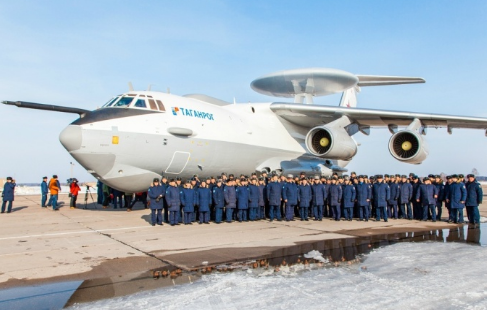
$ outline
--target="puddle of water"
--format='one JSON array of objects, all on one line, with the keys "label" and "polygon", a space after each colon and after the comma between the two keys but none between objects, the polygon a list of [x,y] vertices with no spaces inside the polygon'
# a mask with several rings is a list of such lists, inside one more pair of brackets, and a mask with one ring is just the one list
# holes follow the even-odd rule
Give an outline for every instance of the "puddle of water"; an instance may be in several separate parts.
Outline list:
[{"label": "puddle of water", "polygon": [[11,310],[22,309],[62,309],[66,304],[69,299],[82,283],[82,281],[69,281],[67,282],[62,282],[31,286],[11,288],[9,289],[0,290],[0,309],[7,309]]}]

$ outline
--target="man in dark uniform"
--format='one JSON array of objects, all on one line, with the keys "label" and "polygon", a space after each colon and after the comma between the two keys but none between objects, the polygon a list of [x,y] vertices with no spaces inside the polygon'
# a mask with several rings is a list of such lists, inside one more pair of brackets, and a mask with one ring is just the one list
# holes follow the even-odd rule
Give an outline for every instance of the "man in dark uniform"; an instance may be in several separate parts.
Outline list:
[{"label": "man in dark uniform", "polygon": [[42,208],[46,208],[47,199],[48,191],[49,193],[47,182],[48,177],[43,177],[43,180],[41,184],[41,196],[42,194],[41,202],[41,206]]},{"label": "man in dark uniform", "polygon": [[308,213],[310,205],[312,198],[312,192],[311,187],[308,183],[306,178],[305,177],[301,180],[301,184],[298,187],[298,202],[300,210],[300,215],[301,221],[308,221]]},{"label": "man in dark uniform", "polygon": [[355,186],[356,188],[356,198],[357,204],[359,208],[359,220],[362,221],[365,219],[366,223],[367,222],[369,218],[369,208],[370,200],[372,193],[371,189],[367,183],[365,183],[364,176],[360,175],[358,179],[359,183]]},{"label": "man in dark uniform", "polygon": [[148,190],[148,195],[150,200],[151,218],[151,225],[153,226],[158,225],[162,225],[162,216],[163,202],[162,202],[164,195],[162,186],[160,186],[158,177],[153,180],[152,186]]},{"label": "man in dark uniform", "polygon": [[355,188],[351,183],[349,179],[349,177],[345,177],[344,180],[344,185],[342,188],[343,192],[342,197],[343,197],[342,202],[343,200],[344,214],[345,220],[350,221],[352,221],[353,215],[353,209],[355,201],[356,196],[356,192]]},{"label": "man in dark uniform", "polygon": [[441,221],[442,209],[443,202],[445,198],[444,197],[444,186],[443,181],[440,176],[441,175],[436,175],[435,178],[434,184],[438,191],[438,197],[436,201],[436,220]]},{"label": "man in dark uniform", "polygon": [[399,185],[396,181],[393,174],[391,176],[388,183],[390,190],[390,198],[388,201],[388,210],[387,210],[389,218],[398,219],[398,210],[397,205],[400,192],[399,191]]},{"label": "man in dark uniform", "polygon": [[436,222],[436,200],[438,197],[438,190],[431,182],[430,178],[425,177],[423,180],[423,184],[421,184],[416,194],[415,200],[420,204],[420,209],[423,213],[422,217],[422,221],[427,221],[428,217],[428,213],[431,212],[431,217],[433,222]]},{"label": "man in dark uniform", "polygon": [[225,203],[223,189],[222,183],[222,179],[218,179],[216,183],[216,186],[214,186],[212,191],[212,195],[215,211],[215,223],[220,224],[222,220],[223,210]]},{"label": "man in dark uniform", "polygon": [[315,176],[314,179],[314,183],[312,186],[312,206],[314,210],[313,214],[314,212],[315,221],[322,221],[323,217],[323,211],[325,202],[327,199],[327,194],[326,185],[321,182],[319,176]]},{"label": "man in dark uniform", "polygon": [[336,183],[338,179],[336,176],[333,176],[331,181],[331,185],[329,187],[329,191],[328,196],[330,200],[330,205],[332,209],[332,216],[335,221],[340,221],[341,215],[341,209],[342,191],[342,187]]},{"label": "man in dark uniform", "polygon": [[400,218],[409,219],[407,220],[412,220],[413,218],[411,206],[411,201],[413,192],[413,188],[411,184],[412,183],[409,183],[407,178],[406,175],[402,175],[402,180],[400,184],[399,191],[400,192],[399,196],[400,214]]},{"label": "man in dark uniform", "polygon": [[[163,199],[163,208],[164,212],[163,219],[165,223],[169,223],[169,214],[168,207],[167,203],[165,199]],[[167,182],[167,178],[166,176],[162,176],[161,181],[161,185],[163,189],[163,194],[165,197],[165,193],[168,187],[169,187],[169,183]],[[134,203],[131,205],[135,204],[135,200]],[[137,197],[136,195],[136,199],[137,201]]]},{"label": "man in dark uniform", "polygon": [[183,206],[184,216],[184,224],[187,225],[192,225],[192,221],[193,217],[192,213],[194,212],[194,207],[197,203],[197,199],[196,194],[194,190],[191,186],[191,184],[189,180],[187,180],[182,190],[180,190],[180,195],[181,205]]},{"label": "man in dark uniform", "polygon": [[[169,187],[167,189],[165,194],[165,198],[168,204],[169,210],[169,216],[170,224],[171,226],[178,225],[179,225],[178,218],[178,213],[181,209],[180,192],[176,184],[176,180],[172,179],[171,179],[169,183]],[[152,201],[151,203],[151,208],[152,206]]]},{"label": "man in dark uniform", "polygon": [[4,185],[3,194],[2,192],[3,200],[1,211],[1,213],[5,213],[5,209],[8,202],[7,213],[11,213],[12,209],[12,204],[14,200],[14,192],[16,185],[15,180],[12,179],[12,177],[7,177],[7,181]]},{"label": "man in dark uniform", "polygon": [[210,216],[210,207],[212,200],[212,193],[205,181],[202,181],[196,194],[197,200],[197,204],[199,208],[199,224],[209,224]]},{"label": "man in dark uniform", "polygon": [[416,220],[421,220],[423,215],[421,211],[422,209],[420,203],[415,200],[414,197],[416,197],[418,191],[421,184],[419,180],[418,176],[414,175],[412,178],[412,184],[411,184],[413,189],[412,194],[413,200],[412,198],[413,210],[413,218]]},{"label": "man in dark uniform", "polygon": [[447,181],[444,187],[444,195],[445,207],[447,208],[448,214],[448,219],[447,221],[451,223],[453,221],[452,219],[451,204],[449,199],[450,195],[450,190],[452,182],[451,176],[448,176],[446,177]]},{"label": "man in dark uniform", "polygon": [[257,219],[265,219],[265,200],[266,202],[265,196],[266,192],[265,187],[266,187],[265,183],[265,179],[264,177],[260,177],[257,185],[259,192],[259,202],[258,204],[259,206],[257,214]]},{"label": "man in dark uniform", "polygon": [[231,223],[233,219],[233,214],[236,207],[237,200],[236,189],[234,185],[233,175],[230,175],[226,185],[224,188],[225,211],[226,215],[226,221],[227,223]]},{"label": "man in dark uniform", "polygon": [[377,182],[373,186],[373,192],[374,202],[376,209],[376,221],[380,221],[381,217],[382,217],[386,223],[388,221],[386,207],[387,209],[387,202],[390,198],[390,191],[389,187],[387,183],[383,182],[383,176],[378,174],[377,178]]},{"label": "man in dark uniform", "polygon": [[277,175],[274,175],[271,182],[267,185],[267,198],[269,202],[269,209],[270,207],[269,214],[270,222],[272,222],[275,218],[279,221],[281,221],[280,207],[282,199],[282,185],[278,181]]},{"label": "man in dark uniform", "polygon": [[451,204],[450,208],[452,212],[452,221],[455,223],[464,223],[463,209],[465,204],[467,193],[465,186],[462,182],[459,181],[458,175],[452,175],[452,183],[450,187],[449,194],[449,200]]},{"label": "man in dark uniform", "polygon": [[294,221],[294,215],[295,209],[298,203],[298,188],[293,179],[293,175],[288,173],[287,177],[287,181],[283,187],[282,192],[282,197],[285,204],[285,221]]},{"label": "man in dark uniform", "polygon": [[466,184],[467,196],[465,205],[466,204],[468,219],[470,224],[480,224],[480,216],[478,206],[482,203],[483,195],[483,191],[481,186],[479,182],[475,179],[475,175],[469,173],[467,176],[468,181]]}]

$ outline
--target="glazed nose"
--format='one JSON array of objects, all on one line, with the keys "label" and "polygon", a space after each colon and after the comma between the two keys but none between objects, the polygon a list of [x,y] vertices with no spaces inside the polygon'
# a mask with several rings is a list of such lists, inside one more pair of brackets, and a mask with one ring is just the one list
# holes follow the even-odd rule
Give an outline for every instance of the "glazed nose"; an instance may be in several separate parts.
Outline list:
[{"label": "glazed nose", "polygon": [[68,152],[76,151],[77,150],[81,148],[82,140],[82,130],[80,126],[76,125],[70,125],[64,129],[60,134],[59,139],[61,143],[65,148]]}]

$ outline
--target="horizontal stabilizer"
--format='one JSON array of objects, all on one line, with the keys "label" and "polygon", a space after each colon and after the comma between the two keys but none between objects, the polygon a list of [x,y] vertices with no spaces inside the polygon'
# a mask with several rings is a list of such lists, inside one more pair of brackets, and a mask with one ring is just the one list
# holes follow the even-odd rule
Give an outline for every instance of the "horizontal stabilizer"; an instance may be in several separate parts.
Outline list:
[{"label": "horizontal stabilizer", "polygon": [[82,117],[87,113],[91,111],[77,108],[60,106],[43,104],[37,103],[28,102],[20,101],[4,101],[1,103],[8,105],[14,105],[20,108],[25,108],[43,110],[61,112],[66,113],[70,113],[79,114],[81,118]]},{"label": "horizontal stabilizer", "polygon": [[357,75],[359,81],[357,85],[361,87],[364,86],[378,86],[393,85],[406,84],[425,83],[425,80],[423,78],[415,77],[388,76],[383,76],[363,75]]}]

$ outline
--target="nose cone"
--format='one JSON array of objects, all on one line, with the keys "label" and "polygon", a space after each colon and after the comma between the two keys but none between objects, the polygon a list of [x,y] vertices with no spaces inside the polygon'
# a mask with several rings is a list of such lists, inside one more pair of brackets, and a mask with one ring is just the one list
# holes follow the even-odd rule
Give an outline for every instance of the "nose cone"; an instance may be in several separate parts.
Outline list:
[{"label": "nose cone", "polygon": [[65,148],[68,152],[76,151],[77,150],[81,148],[82,140],[82,130],[80,126],[76,125],[70,125],[64,129],[60,134],[59,139],[61,143]]}]

